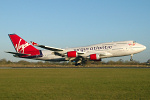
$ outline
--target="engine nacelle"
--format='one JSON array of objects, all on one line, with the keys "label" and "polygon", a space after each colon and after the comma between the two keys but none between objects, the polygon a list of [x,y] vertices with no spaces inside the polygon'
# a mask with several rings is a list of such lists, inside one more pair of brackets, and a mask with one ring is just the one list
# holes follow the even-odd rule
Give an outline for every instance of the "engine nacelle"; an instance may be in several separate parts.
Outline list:
[{"label": "engine nacelle", "polygon": [[77,57],[78,55],[76,51],[69,51],[68,53],[67,51],[67,56],[70,57]]},{"label": "engine nacelle", "polygon": [[99,55],[100,54],[91,54],[90,56],[90,60],[99,61],[101,61],[101,59]]}]

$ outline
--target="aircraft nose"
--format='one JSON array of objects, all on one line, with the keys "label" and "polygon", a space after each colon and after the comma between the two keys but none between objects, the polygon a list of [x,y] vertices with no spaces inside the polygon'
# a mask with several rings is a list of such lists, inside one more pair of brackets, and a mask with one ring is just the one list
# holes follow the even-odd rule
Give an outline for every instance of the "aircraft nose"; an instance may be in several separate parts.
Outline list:
[{"label": "aircraft nose", "polygon": [[144,51],[146,48],[147,47],[141,44],[137,43],[136,44],[136,45],[132,47],[133,49],[139,52]]},{"label": "aircraft nose", "polygon": [[143,45],[143,50],[147,49],[145,48],[147,47]]},{"label": "aircraft nose", "polygon": [[141,51],[144,51],[146,48],[146,46],[140,44]]}]

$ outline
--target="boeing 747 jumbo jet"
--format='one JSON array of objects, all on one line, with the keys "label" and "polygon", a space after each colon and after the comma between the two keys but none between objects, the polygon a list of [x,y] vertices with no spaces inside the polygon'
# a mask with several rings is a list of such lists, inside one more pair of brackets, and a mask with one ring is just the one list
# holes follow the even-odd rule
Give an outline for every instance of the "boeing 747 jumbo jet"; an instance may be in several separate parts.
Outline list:
[{"label": "boeing 747 jumbo jet", "polygon": [[[16,51],[17,52],[6,52],[9,53],[14,54],[14,57],[24,58],[40,60],[49,61],[66,61],[75,62],[75,65],[83,64],[89,59],[95,61],[101,61],[102,58],[116,57],[123,56],[131,55],[131,61],[133,60],[132,58],[133,54],[135,54],[143,51],[147,48],[145,46],[135,42],[136,41],[124,41],[116,42],[104,43],[87,46],[82,47],[70,48],[63,49],[40,45],[34,42],[30,42],[33,44],[31,45],[23,39],[17,35],[15,34],[9,34],[9,36]],[[34,47],[35,46],[40,47],[45,49],[47,50],[39,50]]]}]

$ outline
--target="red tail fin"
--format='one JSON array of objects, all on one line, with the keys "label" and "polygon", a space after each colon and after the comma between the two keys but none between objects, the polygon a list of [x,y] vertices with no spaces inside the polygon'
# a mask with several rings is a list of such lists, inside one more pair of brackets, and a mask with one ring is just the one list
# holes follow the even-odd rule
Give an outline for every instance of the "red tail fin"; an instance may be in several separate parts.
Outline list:
[{"label": "red tail fin", "polygon": [[17,35],[15,34],[9,34],[9,36],[15,48],[18,53],[27,54],[36,55],[40,55],[40,54],[39,50],[34,47],[27,42],[23,39]]}]

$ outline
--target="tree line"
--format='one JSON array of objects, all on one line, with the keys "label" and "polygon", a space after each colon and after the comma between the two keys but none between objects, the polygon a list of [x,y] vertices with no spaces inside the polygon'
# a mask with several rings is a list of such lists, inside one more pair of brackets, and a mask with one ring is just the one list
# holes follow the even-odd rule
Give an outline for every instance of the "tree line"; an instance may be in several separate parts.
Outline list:
[{"label": "tree line", "polygon": [[[9,60],[3,59],[0,60],[0,65],[10,65],[14,64],[18,65],[16,64],[21,65],[71,65],[74,63],[72,62],[56,62],[44,61],[30,62],[24,60],[16,61],[18,62],[13,62]],[[128,60],[125,61],[121,59],[117,61],[113,61],[111,60],[106,62],[102,61],[101,62],[99,61],[89,61],[85,63],[88,65],[92,64],[95,65],[145,65],[149,63],[150,61],[149,59],[147,62],[142,63],[138,61],[126,61]]]}]

